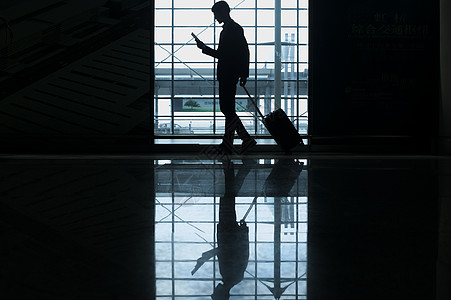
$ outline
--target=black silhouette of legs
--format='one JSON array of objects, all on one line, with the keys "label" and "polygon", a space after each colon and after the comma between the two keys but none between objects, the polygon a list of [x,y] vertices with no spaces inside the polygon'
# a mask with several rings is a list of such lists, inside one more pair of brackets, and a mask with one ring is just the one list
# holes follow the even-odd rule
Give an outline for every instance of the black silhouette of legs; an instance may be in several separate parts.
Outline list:
[{"label": "black silhouette of legs", "polygon": [[229,146],[233,147],[233,143],[234,135],[235,131],[236,131],[240,139],[244,141],[251,139],[251,138],[235,111],[235,99],[237,79],[233,81],[219,81],[219,97],[220,111],[224,114],[225,118],[225,133],[223,139],[223,143],[225,146]]}]

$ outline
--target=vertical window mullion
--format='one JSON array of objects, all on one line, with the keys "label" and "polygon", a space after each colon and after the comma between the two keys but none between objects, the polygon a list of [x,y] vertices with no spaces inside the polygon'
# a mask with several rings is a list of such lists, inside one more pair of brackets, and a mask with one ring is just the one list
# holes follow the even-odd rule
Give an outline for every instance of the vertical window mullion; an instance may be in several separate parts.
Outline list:
[{"label": "vertical window mullion", "polygon": [[[213,168],[213,227],[214,225],[213,234],[213,247],[216,248],[217,246],[217,237],[216,232],[217,224],[216,220],[218,217],[216,214],[217,201],[215,200],[217,199],[216,194],[217,193],[216,186],[216,170],[217,169]],[[213,290],[214,290],[216,283],[216,268],[217,264],[216,262],[217,260],[215,255],[213,258]]]},{"label": "vertical window mullion", "polygon": [[[258,81],[257,79],[258,67],[257,63],[259,60],[257,56],[258,50],[257,52],[258,42],[258,21],[257,0],[255,0],[255,10],[254,39],[254,55],[255,59],[254,66],[254,82],[255,87],[254,92],[254,99],[258,106],[259,105],[258,94]],[[257,113],[255,108],[253,109],[254,113],[253,115],[254,117],[254,121],[255,127],[254,125],[255,134],[257,135],[258,133],[258,129],[259,121],[257,117]]]},{"label": "vertical window mullion", "polygon": [[[216,93],[216,84],[217,86],[216,79],[216,60],[213,58],[213,106],[213,133],[215,136],[216,132],[216,126],[217,122],[216,117],[217,119],[216,108],[216,98],[217,100]],[[213,15],[213,47],[216,47],[216,21]],[[215,2],[214,0],[212,1]]]},{"label": "vertical window mullion", "polygon": [[299,295],[299,279],[298,281],[299,275],[299,195],[298,184],[295,186],[297,187],[296,192],[297,190],[296,199],[296,238],[295,236],[296,242],[295,252],[296,251],[295,257],[296,261],[295,276],[296,280],[295,291],[296,295]]},{"label": "vertical window mullion", "polygon": [[299,16],[299,0],[297,2],[297,10],[296,17],[297,15],[296,42],[297,59],[296,62],[296,83],[297,81],[296,90],[296,98],[297,102],[296,113],[296,118],[297,128],[299,132],[300,124],[299,120],[300,118],[300,113],[299,109],[300,103],[300,78],[299,74],[300,70],[300,62],[299,64],[300,58],[300,54],[299,45],[300,41],[299,34],[299,27],[300,23]]},{"label": "vertical window mullion", "polygon": [[[258,262],[258,244],[257,238],[258,230],[257,226],[258,214],[258,206],[259,208],[258,201],[258,197],[255,203],[254,218],[254,256],[255,254],[254,261],[254,270],[255,276],[254,280],[255,286],[255,300],[258,300],[258,275],[257,270],[258,270],[257,266]],[[258,172],[255,172],[254,180],[255,184],[255,190],[257,190],[257,186],[256,185],[258,177]]]},{"label": "vertical window mullion", "polygon": [[175,103],[174,95],[175,95],[175,82],[174,78],[175,78],[174,72],[175,74],[174,55],[175,50],[174,39],[174,35],[175,31],[174,30],[175,23],[174,16],[175,18],[174,7],[174,0],[172,0],[172,8],[171,12],[172,16],[171,37],[171,54],[172,52],[171,59],[171,134],[174,135],[175,119],[175,115],[174,117],[175,112],[174,107],[175,107],[174,103]]},{"label": "vertical window mullion", "polygon": [[171,170],[171,187],[172,191],[171,196],[172,201],[171,206],[171,212],[172,216],[171,217],[172,224],[171,241],[171,262],[172,284],[172,295],[175,295],[175,280],[176,276],[175,271],[175,202],[174,181],[174,170]]}]

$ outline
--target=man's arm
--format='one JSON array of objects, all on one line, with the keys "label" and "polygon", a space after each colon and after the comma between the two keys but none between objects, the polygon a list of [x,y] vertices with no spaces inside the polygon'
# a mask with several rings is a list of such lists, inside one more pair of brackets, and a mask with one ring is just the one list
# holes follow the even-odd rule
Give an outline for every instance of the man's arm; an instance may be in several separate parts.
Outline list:
[{"label": "man's arm", "polygon": [[212,249],[203,253],[201,257],[197,259],[197,261],[196,265],[192,271],[191,272],[192,275],[194,275],[201,266],[207,261],[211,258],[218,254],[218,248],[213,248],[215,249]]},{"label": "man's arm", "polygon": [[238,56],[240,59],[239,67],[240,85],[244,87],[247,81],[247,77],[249,77],[249,58],[250,54],[249,51],[248,44],[244,35],[244,31],[242,27],[239,27],[236,34],[236,39],[237,43],[236,44],[237,50],[239,54]]},{"label": "man's arm", "polygon": [[219,54],[217,50],[213,49],[206,45],[201,41],[197,38],[195,36],[196,43],[198,48],[202,50],[202,53],[206,54],[215,58],[218,58],[219,56]]},{"label": "man's arm", "polygon": [[219,58],[219,52],[217,50],[213,49],[208,46],[207,47],[204,43],[204,48],[202,49],[202,53],[206,54],[215,58]]}]

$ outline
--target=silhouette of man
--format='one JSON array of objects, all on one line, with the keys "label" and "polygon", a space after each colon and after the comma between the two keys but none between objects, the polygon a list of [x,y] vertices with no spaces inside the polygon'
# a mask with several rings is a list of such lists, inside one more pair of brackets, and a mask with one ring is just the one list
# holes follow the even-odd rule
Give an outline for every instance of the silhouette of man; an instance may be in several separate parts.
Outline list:
[{"label": "silhouette of man", "polygon": [[219,82],[219,99],[220,109],[225,117],[225,132],[222,143],[220,145],[221,150],[228,155],[236,151],[233,146],[234,133],[236,131],[240,139],[243,141],[240,153],[243,153],[252,147],[256,145],[256,141],[249,135],[235,111],[235,103],[236,85],[239,79],[241,87],[246,84],[249,73],[249,51],[243,28],[230,18],[230,6],[224,1],[219,1],[214,4],[212,8],[215,18],[219,23],[223,23],[223,29],[220,34],[219,44],[216,50],[211,48],[196,38],[197,47],[201,49],[203,53],[218,59],[217,74],[217,78]]}]

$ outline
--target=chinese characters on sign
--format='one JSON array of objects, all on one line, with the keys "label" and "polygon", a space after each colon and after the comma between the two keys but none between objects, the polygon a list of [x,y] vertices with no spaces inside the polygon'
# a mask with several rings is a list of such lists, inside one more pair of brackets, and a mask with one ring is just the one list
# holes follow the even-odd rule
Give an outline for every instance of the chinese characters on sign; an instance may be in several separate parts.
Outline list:
[{"label": "chinese characters on sign", "polygon": [[427,37],[429,34],[429,25],[424,24],[406,23],[406,14],[400,13],[396,13],[393,15],[386,13],[375,13],[371,23],[355,23],[351,24],[350,37],[353,38],[398,38],[421,39]]}]

